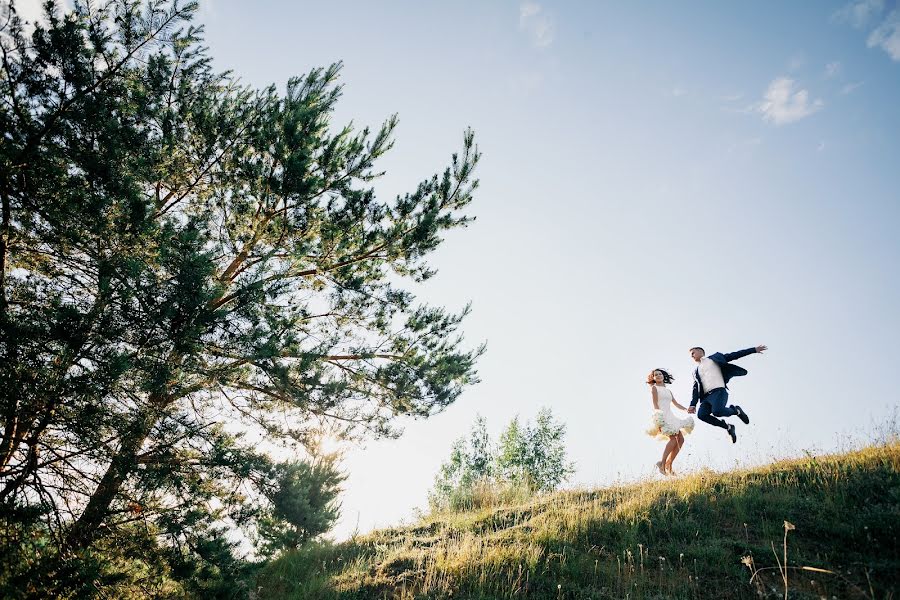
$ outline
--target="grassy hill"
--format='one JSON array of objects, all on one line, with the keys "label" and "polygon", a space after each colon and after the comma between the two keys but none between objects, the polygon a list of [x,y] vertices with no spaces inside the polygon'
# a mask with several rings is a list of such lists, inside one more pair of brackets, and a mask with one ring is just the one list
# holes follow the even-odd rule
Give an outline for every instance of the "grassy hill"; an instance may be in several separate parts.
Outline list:
[{"label": "grassy hill", "polygon": [[338,545],[317,547],[284,555],[262,571],[258,581],[260,599],[495,598],[739,598],[784,597],[786,585],[791,598],[900,598],[900,443],[894,442],[844,454],[778,462],[764,467],[721,474],[707,472],[674,479],[585,491],[562,492],[520,505],[494,507],[471,512],[430,516],[417,526],[380,531]]}]

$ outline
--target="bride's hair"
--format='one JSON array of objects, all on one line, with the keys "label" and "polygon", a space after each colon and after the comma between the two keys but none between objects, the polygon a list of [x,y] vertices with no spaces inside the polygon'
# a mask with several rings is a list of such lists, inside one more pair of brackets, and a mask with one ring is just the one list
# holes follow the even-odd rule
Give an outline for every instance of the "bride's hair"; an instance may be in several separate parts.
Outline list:
[{"label": "bride's hair", "polygon": [[663,380],[665,384],[672,383],[674,379],[670,373],[663,369],[658,368],[651,371],[647,377],[647,383],[651,385],[655,383],[655,379],[654,375],[658,370],[663,376]]}]

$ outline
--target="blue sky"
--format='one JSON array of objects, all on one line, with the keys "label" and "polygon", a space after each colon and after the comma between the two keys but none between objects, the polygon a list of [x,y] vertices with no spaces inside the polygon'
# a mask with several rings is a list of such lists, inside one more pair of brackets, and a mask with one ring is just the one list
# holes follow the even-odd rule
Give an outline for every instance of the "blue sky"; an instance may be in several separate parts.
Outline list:
[{"label": "blue sky", "polygon": [[422,300],[452,308],[474,304],[464,330],[472,345],[487,340],[488,350],[478,366],[482,380],[445,412],[427,421],[410,422],[403,437],[348,448],[344,465],[349,473],[337,537],[397,523],[423,505],[438,466],[480,413],[495,434],[516,414],[528,419],[546,405],[568,426],[568,449],[578,468],[571,485],[588,486],[651,476],[662,445],[643,434],[652,408],[644,376],[654,366],[672,369],[676,399],[689,400],[690,346],[727,351],[765,343],[770,352],[741,359],[750,374],[732,384],[732,398],[751,414],[751,426],[738,425],[739,444],[731,445],[723,432],[700,423],[678,459],[682,471],[726,468],[800,453],[835,450],[866,436],[896,415],[900,276],[900,7],[880,1],[782,3],[546,2],[295,2],[215,0],[203,4],[200,16],[216,69],[232,69],[246,84],[284,86],[288,78],[341,59],[345,89],[334,122],[376,126],[394,112],[400,115],[395,148],[382,164],[388,172],[377,189],[388,198],[444,167],[471,125],[483,155],[480,192],[470,210],[478,219],[469,229],[451,233],[432,260],[440,274],[417,291]]}]

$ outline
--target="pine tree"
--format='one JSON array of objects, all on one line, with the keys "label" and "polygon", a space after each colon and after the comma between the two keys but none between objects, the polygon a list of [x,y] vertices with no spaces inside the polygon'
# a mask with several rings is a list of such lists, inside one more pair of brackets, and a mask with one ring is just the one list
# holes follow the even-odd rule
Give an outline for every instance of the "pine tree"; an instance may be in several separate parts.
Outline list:
[{"label": "pine tree", "polygon": [[277,465],[274,485],[265,492],[271,506],[270,510],[259,519],[258,529],[263,553],[269,555],[285,549],[295,549],[319,535],[328,531],[339,515],[338,496],[341,490],[340,485],[347,477],[338,470],[338,455],[326,454],[309,461],[291,461]]},{"label": "pine tree", "polygon": [[[451,404],[465,387],[477,381],[474,365],[483,348],[465,349],[458,329],[469,308],[457,313],[419,304],[402,282],[420,282],[434,275],[426,260],[448,230],[466,226],[472,219],[464,213],[478,184],[472,174],[480,156],[469,130],[444,172],[426,178],[411,192],[387,201],[376,195],[377,162],[391,147],[395,116],[374,132],[338,126],[330,118],[341,93],[339,63],[290,80],[286,92],[245,87],[228,74],[214,73],[201,42],[202,30],[190,23],[198,4],[173,0],[112,0],[99,5],[81,2],[67,15],[49,0],[46,26],[37,25],[30,37],[12,5],[1,9],[0,168],[0,493],[11,574],[21,572],[17,557],[27,539],[40,539],[61,551],[56,557],[87,557],[97,548],[123,548],[139,531],[166,559],[170,575],[191,571],[191,561],[221,565],[231,548],[222,539],[223,523],[254,528],[280,501],[265,492],[278,482],[289,487],[310,474],[294,463],[279,468],[265,455],[265,446],[283,446],[297,453],[324,428],[346,438],[396,436],[398,416],[427,417]],[[287,523],[297,516],[283,510]]]}]

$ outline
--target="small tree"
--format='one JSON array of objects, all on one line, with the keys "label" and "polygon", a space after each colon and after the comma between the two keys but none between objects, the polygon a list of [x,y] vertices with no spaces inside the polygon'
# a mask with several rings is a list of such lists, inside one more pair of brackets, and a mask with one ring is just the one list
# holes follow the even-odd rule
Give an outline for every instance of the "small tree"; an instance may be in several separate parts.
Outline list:
[{"label": "small tree", "polygon": [[329,530],[339,515],[338,495],[346,475],[340,472],[337,465],[338,455],[330,454],[308,460],[292,461],[276,465],[275,485],[265,493],[271,504],[270,510],[260,517],[258,531],[260,541],[259,546],[263,554],[270,555],[282,549],[295,549],[304,543]]},{"label": "small tree", "polygon": [[544,408],[538,413],[534,427],[527,423],[523,427],[519,423],[518,418],[514,418],[501,436],[497,457],[497,471],[499,477],[509,481],[526,485],[539,492],[546,492],[554,490],[574,472],[574,464],[566,461],[566,456],[564,443],[565,425],[555,421],[550,409]]},{"label": "small tree", "polygon": [[461,490],[470,490],[477,482],[489,479],[492,475],[495,459],[489,436],[487,432],[485,419],[479,415],[476,420],[467,438],[462,436],[454,442],[448,461],[442,464],[433,489],[429,494],[429,503],[433,509],[445,508],[452,504],[451,498]]},{"label": "small tree", "polygon": [[524,466],[528,464],[528,437],[519,422],[519,417],[515,416],[510,422],[507,427],[501,434],[496,458],[498,474],[504,481],[519,482],[527,481],[528,479]]},{"label": "small tree", "polygon": [[499,445],[494,445],[487,434],[485,418],[478,416],[467,438],[462,436],[454,443],[448,461],[442,464],[429,497],[431,510],[461,510],[498,501],[508,501],[523,495],[553,491],[574,472],[573,463],[566,461],[564,441],[565,426],[555,421],[550,409],[541,409],[533,426],[527,422],[522,426],[518,417],[513,418],[500,437]]}]

